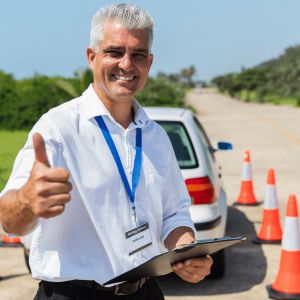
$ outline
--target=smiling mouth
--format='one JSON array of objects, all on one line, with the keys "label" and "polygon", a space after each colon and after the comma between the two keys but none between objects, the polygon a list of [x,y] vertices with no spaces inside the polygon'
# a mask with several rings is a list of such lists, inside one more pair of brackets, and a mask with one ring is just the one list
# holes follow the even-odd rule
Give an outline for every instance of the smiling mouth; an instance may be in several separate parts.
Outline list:
[{"label": "smiling mouth", "polygon": [[113,75],[114,78],[118,80],[123,80],[130,81],[134,79],[136,77],[134,76],[127,76]]}]

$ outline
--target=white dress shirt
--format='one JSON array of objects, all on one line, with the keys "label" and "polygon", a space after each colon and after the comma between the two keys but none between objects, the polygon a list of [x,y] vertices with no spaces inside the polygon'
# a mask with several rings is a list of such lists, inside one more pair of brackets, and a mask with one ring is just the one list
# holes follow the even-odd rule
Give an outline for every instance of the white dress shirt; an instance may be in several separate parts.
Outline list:
[{"label": "white dress shirt", "polygon": [[[98,97],[91,85],[80,97],[52,109],[39,120],[29,134],[27,142],[16,158],[11,176],[0,196],[12,189],[20,189],[28,180],[35,157],[32,140],[33,133],[39,132],[45,141],[47,156],[51,167],[63,167],[70,173],[70,181],[73,186],[70,202],[66,204],[64,214],[48,219],[40,218],[33,234],[30,255],[30,264],[33,278],[56,282],[76,279],[85,280],[94,280],[101,284],[135,267],[159,253],[159,239],[163,242],[171,231],[180,226],[187,226],[195,230],[189,212],[190,198],[171,144],[165,131],[156,123],[148,118],[142,107],[134,99],[133,106],[135,114],[134,120],[126,130],[115,121]],[[133,166],[135,157],[136,127],[142,128],[142,166],[135,197],[135,204],[138,223],[149,222],[152,245],[130,256],[126,249],[124,232],[133,225],[131,203],[115,162],[102,133],[94,117],[99,115],[103,117],[117,149],[131,188]]]}]

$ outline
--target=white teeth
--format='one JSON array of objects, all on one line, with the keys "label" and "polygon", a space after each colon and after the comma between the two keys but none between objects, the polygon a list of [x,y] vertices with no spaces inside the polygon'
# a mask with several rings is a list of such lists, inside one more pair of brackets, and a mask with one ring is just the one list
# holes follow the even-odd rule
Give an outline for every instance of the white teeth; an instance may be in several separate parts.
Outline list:
[{"label": "white teeth", "polygon": [[116,78],[118,80],[125,80],[130,81],[128,80],[133,80],[134,76],[130,77],[121,76],[117,75],[113,75],[115,79]]}]

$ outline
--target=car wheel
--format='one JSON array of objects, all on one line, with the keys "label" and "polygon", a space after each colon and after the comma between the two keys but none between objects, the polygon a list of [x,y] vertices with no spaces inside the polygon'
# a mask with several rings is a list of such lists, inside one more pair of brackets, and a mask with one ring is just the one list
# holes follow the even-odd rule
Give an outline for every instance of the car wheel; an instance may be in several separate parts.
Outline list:
[{"label": "car wheel", "polygon": [[24,247],[24,254],[26,265],[30,273],[31,273],[31,271],[29,263],[29,256],[30,250],[29,250]]},{"label": "car wheel", "polygon": [[211,257],[213,260],[214,261],[211,267],[211,273],[205,278],[212,279],[219,279],[223,277],[225,273],[225,248],[211,255]]}]

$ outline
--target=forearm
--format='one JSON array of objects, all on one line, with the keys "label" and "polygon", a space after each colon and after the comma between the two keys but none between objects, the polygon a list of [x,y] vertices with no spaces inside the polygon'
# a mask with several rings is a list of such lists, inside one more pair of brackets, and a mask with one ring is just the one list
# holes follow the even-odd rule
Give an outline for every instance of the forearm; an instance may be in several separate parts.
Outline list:
[{"label": "forearm", "polygon": [[194,241],[195,241],[195,236],[194,232],[191,228],[183,226],[175,229],[169,234],[165,241],[165,245],[168,250],[170,250],[180,245],[185,244],[189,244]]},{"label": "forearm", "polygon": [[11,190],[2,196],[0,200],[0,219],[2,228],[5,232],[20,236],[24,236],[32,231],[37,223],[38,218],[29,208],[22,204],[19,198],[21,190]]}]

